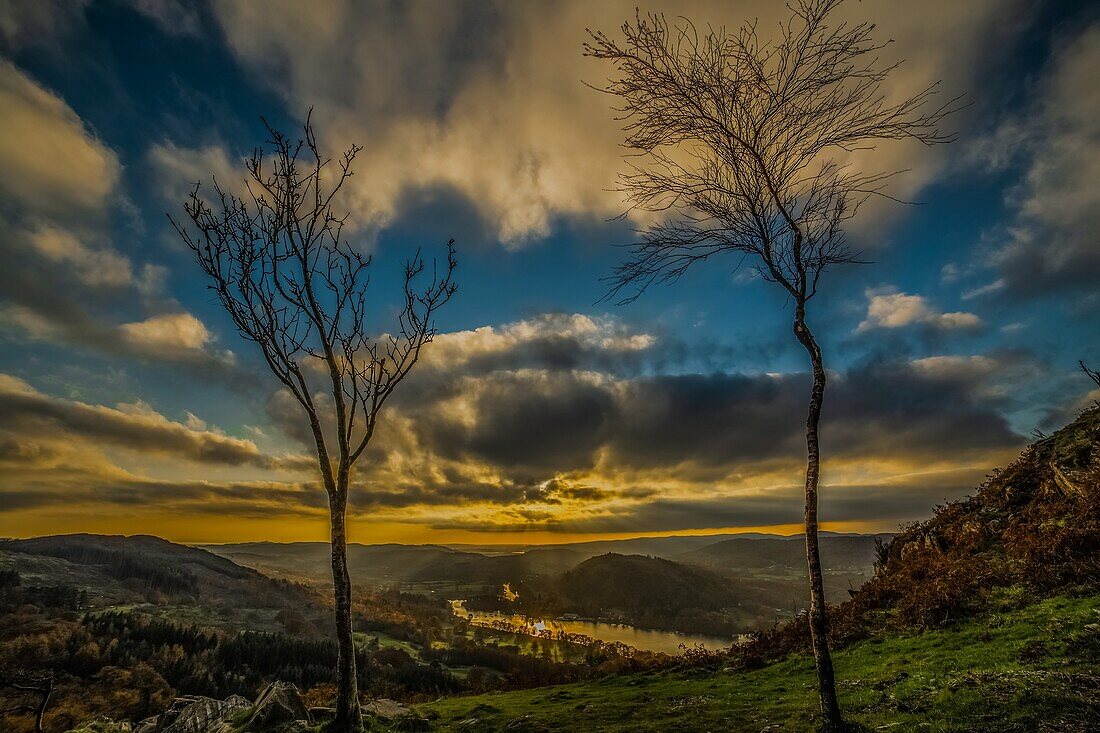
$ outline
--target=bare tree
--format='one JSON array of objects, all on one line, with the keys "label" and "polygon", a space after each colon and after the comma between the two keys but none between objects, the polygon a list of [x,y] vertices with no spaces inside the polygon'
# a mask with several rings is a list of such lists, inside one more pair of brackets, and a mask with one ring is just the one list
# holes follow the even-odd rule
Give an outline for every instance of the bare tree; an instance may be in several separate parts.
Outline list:
[{"label": "bare tree", "polygon": [[329,505],[336,633],[338,648],[336,731],[361,729],[351,617],[351,584],[346,557],[346,512],[353,469],[374,436],[380,411],[436,333],[433,316],[456,291],[452,278],[456,263],[453,239],[449,242],[446,263],[428,273],[419,249],[404,267],[404,299],[394,332],[375,338],[369,335],[371,313],[367,299],[371,258],[360,253],[342,235],[347,215],[334,214],[333,201],[350,176],[359,147],[352,147],[335,163],[320,152],[311,124],[307,119],[303,139],[293,140],[268,125],[270,151],[257,149],[247,163],[247,195],[233,196],[214,181],[212,204],[204,200],[197,184],[183,207],[192,226],[172,222],[196,257],[219,301],[235,323],[241,337],[256,344],[271,372],[301,407],[314,439],[321,477]]},{"label": "bare tree", "polygon": [[12,695],[21,698],[15,704],[0,710],[0,716],[11,714],[30,714],[34,716],[34,733],[43,733],[43,718],[54,689],[54,681],[52,673],[5,669],[0,671],[0,690],[9,689]]},{"label": "bare tree", "polygon": [[1079,367],[1089,379],[1095,383],[1100,388],[1100,371],[1091,369],[1087,366],[1084,360],[1079,360]]},{"label": "bare tree", "polygon": [[591,30],[585,54],[611,63],[615,72],[602,90],[616,97],[632,165],[620,180],[633,210],[656,212],[657,222],[645,228],[609,281],[609,298],[629,303],[654,283],[674,281],[694,264],[728,253],[752,263],[763,278],[782,287],[794,305],[793,333],[810,357],[813,381],[806,424],[805,528],[810,597],[809,624],[819,680],[821,711],[826,729],[842,728],[827,637],[827,619],[818,543],[819,424],[826,381],[822,352],[807,322],[807,306],[817,293],[822,275],[831,266],[859,261],[846,243],[844,225],[871,195],[882,195],[890,173],[864,173],[846,163],[849,152],[872,149],[879,140],[914,139],[929,145],[948,140],[936,127],[956,107],[954,99],[940,106],[929,105],[938,88],[934,85],[899,101],[889,101],[882,89],[894,66],[880,64],[872,24],[831,23],[830,15],[843,0],[797,0],[776,41],[762,41],[753,22],[731,34],[720,28],[701,31],[687,21],[671,26],[663,16],[639,16],[622,26],[622,41]]},{"label": "bare tree", "polygon": [[[1100,371],[1091,369],[1087,365],[1083,360],[1079,360],[1079,367],[1087,377],[1099,387],[1100,387]],[[1094,400],[1096,405],[1100,407],[1100,400]]]}]

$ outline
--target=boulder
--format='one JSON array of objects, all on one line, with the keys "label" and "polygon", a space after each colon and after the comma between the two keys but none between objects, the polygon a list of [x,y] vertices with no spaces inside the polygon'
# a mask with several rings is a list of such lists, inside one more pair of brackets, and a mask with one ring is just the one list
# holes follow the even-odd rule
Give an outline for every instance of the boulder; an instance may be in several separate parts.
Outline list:
[{"label": "boulder", "polygon": [[372,701],[363,706],[363,712],[391,725],[396,731],[429,731],[431,727],[429,720],[419,715],[411,709],[400,703],[393,700],[381,698]]},{"label": "boulder", "polygon": [[134,733],[158,733],[158,724],[159,716],[152,716],[134,724],[133,729]]},{"label": "boulder", "polygon": [[237,713],[250,707],[249,701],[241,696],[232,695],[224,701],[205,697],[198,697],[176,700],[184,703],[178,706],[174,703],[168,712],[173,713],[171,722],[162,719],[159,723],[161,733],[227,733],[232,727],[230,720]]},{"label": "boulder", "polygon": [[277,681],[271,683],[260,695],[254,703],[251,715],[244,730],[259,732],[286,723],[297,721],[314,722],[298,690],[293,684]]},{"label": "boulder", "polygon": [[175,722],[182,710],[201,698],[194,696],[181,696],[174,699],[168,708],[161,712],[157,718],[157,730],[161,731]]},{"label": "boulder", "polygon": [[364,706],[363,710],[383,720],[388,721],[398,718],[408,716],[413,714],[409,708],[400,703],[390,699],[381,698],[371,701]]}]

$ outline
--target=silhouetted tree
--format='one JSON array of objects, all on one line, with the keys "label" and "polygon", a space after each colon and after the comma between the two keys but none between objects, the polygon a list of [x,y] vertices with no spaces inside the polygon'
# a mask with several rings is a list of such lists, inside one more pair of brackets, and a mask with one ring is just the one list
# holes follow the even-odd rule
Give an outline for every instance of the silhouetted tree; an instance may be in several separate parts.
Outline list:
[{"label": "silhouetted tree", "polygon": [[806,424],[805,529],[811,603],[809,617],[825,728],[842,727],[827,639],[827,620],[818,543],[819,424],[826,381],[821,350],[807,321],[807,306],[817,293],[821,277],[830,266],[858,261],[846,243],[844,225],[870,196],[882,193],[889,174],[859,172],[842,159],[851,151],[871,149],[881,139],[914,139],[929,145],[948,140],[936,128],[955,103],[929,107],[936,85],[894,103],[881,90],[894,66],[880,66],[877,57],[883,45],[872,40],[873,24],[831,22],[830,15],[843,0],[797,0],[776,41],[763,41],[751,22],[732,35],[720,28],[700,31],[689,22],[671,26],[663,16],[640,16],[622,26],[622,41],[592,30],[584,53],[611,62],[615,72],[602,90],[616,97],[632,165],[620,180],[633,210],[656,212],[660,221],[643,229],[627,260],[611,276],[608,297],[630,303],[655,282],[672,282],[693,265],[727,253],[753,262],[761,277],[782,287],[794,305],[793,334],[809,355],[813,379]]},{"label": "silhouetted tree", "polygon": [[[1079,366],[1086,376],[1100,388],[1100,371],[1091,369],[1087,365],[1083,360],[1079,360]],[[1100,400],[1095,400],[1096,404],[1100,407]]]},{"label": "silhouetted tree", "polygon": [[[173,221],[175,229],[195,254],[217,297],[243,338],[257,344],[269,369],[301,407],[312,434],[330,510],[332,567],[338,652],[336,731],[361,728],[351,616],[351,584],[347,566],[345,516],[353,469],[374,436],[380,411],[436,333],[432,315],[456,292],[452,277],[457,263],[452,239],[444,267],[434,266],[421,286],[426,266],[419,250],[404,267],[404,299],[394,332],[377,337],[368,335],[370,309],[367,302],[371,257],[363,255],[342,236],[347,214],[334,214],[333,201],[350,176],[359,146],[353,146],[336,162],[322,154],[308,119],[302,139],[295,141],[268,125],[270,152],[258,148],[247,162],[247,195],[237,196],[213,182],[213,204],[206,202],[197,183],[183,207],[193,227]],[[320,404],[318,394],[328,394]]]},{"label": "silhouetted tree", "polygon": [[2,669],[0,673],[0,692],[6,691],[19,700],[0,710],[0,715],[24,713],[34,715],[34,733],[43,733],[43,718],[54,688],[54,679],[51,673],[22,670]]}]

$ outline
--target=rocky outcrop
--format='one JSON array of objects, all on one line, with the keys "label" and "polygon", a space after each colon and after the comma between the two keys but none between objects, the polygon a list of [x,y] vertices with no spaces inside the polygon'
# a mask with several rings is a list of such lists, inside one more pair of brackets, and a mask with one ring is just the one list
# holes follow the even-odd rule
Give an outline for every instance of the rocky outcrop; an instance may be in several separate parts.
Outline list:
[{"label": "rocky outcrop", "polygon": [[[276,730],[286,731],[312,724],[313,718],[296,687],[290,683],[274,682],[263,691],[254,703],[241,696],[233,695],[223,700],[199,696],[182,696],[175,699],[169,707],[158,715],[134,724],[126,724],[125,730],[134,733],[237,733],[242,730],[263,733]],[[241,720],[247,716],[247,723]]]},{"label": "rocky outcrop", "polygon": [[293,684],[277,681],[270,684],[260,695],[253,706],[252,713],[244,729],[248,731],[260,732],[282,724],[297,721],[313,722],[311,714],[297,688]]},{"label": "rocky outcrop", "polygon": [[[120,722],[100,718],[75,729],[69,733],[290,733],[313,730],[313,724],[333,718],[335,710],[329,707],[307,707],[296,686],[285,682],[273,682],[265,688],[253,703],[236,694],[224,700],[199,696],[182,696],[175,698],[169,707],[159,714],[136,723]],[[363,706],[365,723],[372,719],[383,724],[387,731],[429,731],[432,726],[431,721],[405,705],[391,699],[376,699]]]},{"label": "rocky outcrop", "polygon": [[250,702],[243,697],[235,695],[223,700],[202,697],[196,698],[179,712],[174,721],[160,729],[159,733],[229,733],[232,729],[231,719],[239,712],[250,707]]}]

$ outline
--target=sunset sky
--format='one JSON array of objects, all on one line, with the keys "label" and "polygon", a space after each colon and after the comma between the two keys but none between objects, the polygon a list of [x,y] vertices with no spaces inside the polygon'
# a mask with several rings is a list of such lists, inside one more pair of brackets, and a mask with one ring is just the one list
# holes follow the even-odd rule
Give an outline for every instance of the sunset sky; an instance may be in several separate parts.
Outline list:
[{"label": "sunset sky", "polygon": [[[260,118],[295,132],[311,105],[322,144],[334,152],[356,142],[364,147],[346,197],[351,241],[374,254],[378,330],[392,324],[401,261],[420,245],[430,254],[457,240],[459,292],[438,319],[440,335],[387,411],[351,494],[352,542],[559,542],[600,537],[799,528],[804,461],[805,355],[790,333],[790,305],[734,259],[712,262],[624,307],[598,302],[635,225],[614,185],[624,154],[610,99],[593,90],[610,71],[581,53],[586,27],[615,33],[637,2],[285,2],[121,0],[59,3],[16,0],[0,7],[0,537],[70,532],[148,533],[188,542],[326,540],[328,519],[303,418],[219,308],[169,222],[193,182],[211,178],[237,186],[243,157],[266,138]],[[868,0],[846,4],[845,16],[876,21],[887,59],[906,58],[894,77],[898,95],[943,78],[945,95],[965,94],[968,107],[950,122],[959,139],[947,147],[889,144],[856,165],[905,170],[890,193],[919,204],[874,203],[851,226],[851,239],[871,263],[830,272],[811,312],[831,375],[823,428],[822,518],[826,529],[887,532],[968,491],[1027,444],[1032,431],[1056,429],[1093,397],[1076,361],[1100,362],[1100,7],[1088,2],[1001,0]],[[703,0],[641,6],[717,26],[756,18],[765,37],[777,26],[784,3]]]}]

